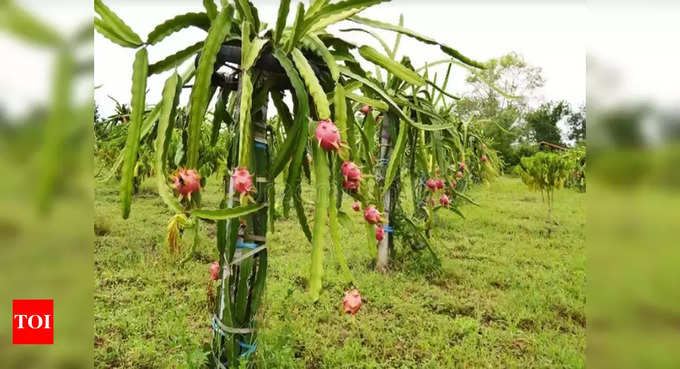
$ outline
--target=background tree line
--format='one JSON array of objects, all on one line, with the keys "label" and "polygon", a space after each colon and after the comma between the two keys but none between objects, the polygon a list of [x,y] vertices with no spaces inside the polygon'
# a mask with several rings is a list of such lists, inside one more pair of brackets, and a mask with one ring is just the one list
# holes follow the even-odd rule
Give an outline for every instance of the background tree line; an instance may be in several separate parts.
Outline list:
[{"label": "background tree line", "polygon": [[[559,146],[576,146],[584,143],[586,136],[586,122],[585,105],[575,107],[564,101],[548,101],[536,107],[531,106],[538,91],[545,83],[541,68],[529,65],[522,56],[514,52],[489,60],[487,69],[470,74],[466,80],[473,88],[457,103],[457,112],[466,120],[480,121],[486,136],[492,138],[492,148],[499,152],[506,168],[517,165],[522,157],[530,156],[538,150],[537,143],[545,141]],[[567,124],[566,136],[568,143],[564,140],[558,124],[563,121]],[[506,92],[499,91],[489,86],[489,82]]]}]

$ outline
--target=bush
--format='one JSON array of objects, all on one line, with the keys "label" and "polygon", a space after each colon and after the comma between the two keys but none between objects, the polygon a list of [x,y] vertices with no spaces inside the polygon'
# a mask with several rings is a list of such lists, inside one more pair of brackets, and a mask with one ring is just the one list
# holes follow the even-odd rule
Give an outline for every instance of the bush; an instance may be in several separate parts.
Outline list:
[{"label": "bush", "polygon": [[520,164],[521,159],[525,157],[531,157],[539,151],[537,145],[533,144],[522,144],[512,148],[511,152],[505,155],[505,157],[503,158],[506,170],[510,173],[510,168]]},{"label": "bush", "polygon": [[563,154],[566,158],[568,160],[572,162],[573,168],[567,181],[565,186],[569,188],[574,188],[581,192],[586,192],[586,146],[578,146],[569,150]]},{"label": "bush", "polygon": [[572,173],[574,164],[568,155],[545,152],[538,152],[534,156],[522,158],[519,165],[516,168],[516,173],[519,174],[522,180],[530,189],[541,192],[543,200],[548,206],[548,217],[551,214],[554,196],[553,197],[554,190],[563,188]]}]

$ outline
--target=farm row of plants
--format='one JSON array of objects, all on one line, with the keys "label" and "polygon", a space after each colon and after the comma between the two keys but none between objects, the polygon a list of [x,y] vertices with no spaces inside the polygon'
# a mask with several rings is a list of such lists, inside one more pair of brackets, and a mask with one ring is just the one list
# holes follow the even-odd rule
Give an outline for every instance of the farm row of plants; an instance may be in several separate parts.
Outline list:
[{"label": "farm row of plants", "polygon": [[[124,219],[130,215],[134,190],[146,175],[155,178],[158,193],[174,215],[169,219],[167,237],[170,248],[180,253],[181,238],[189,239],[192,246],[181,262],[192,261],[202,224],[217,223],[216,249],[219,256],[210,273],[219,284],[212,323],[215,331],[212,352],[215,367],[235,367],[248,360],[255,349],[256,313],[261,303],[267,275],[267,233],[273,231],[277,207],[287,216],[293,211],[312,248],[308,285],[310,301],[317,301],[322,290],[325,236],[330,235],[332,249],[350,290],[345,297],[345,309],[354,315],[362,303],[339,238],[342,201],[353,201],[353,209],[364,214],[367,247],[379,271],[387,270],[398,245],[437,254],[429,239],[436,211],[447,209],[462,215],[457,206],[464,201],[475,202],[464,194],[471,183],[491,180],[498,174],[499,158],[475,121],[462,121],[455,110],[458,97],[446,92],[452,67],[461,67],[474,74],[486,67],[449,46],[403,27],[403,17],[397,25],[360,17],[356,14],[383,0],[312,1],[307,9],[301,2],[293,9],[289,0],[282,1],[272,29],[259,19],[257,8],[247,0],[222,1],[220,7],[211,0],[204,0],[205,12],[182,14],[161,23],[144,40],[100,0],[95,1],[97,31],[120,46],[136,49],[132,73],[132,97],[129,109],[120,105],[116,115],[99,121],[97,149],[101,159],[111,167],[108,177],[120,175],[120,199]],[[408,57],[397,58],[401,37],[410,37],[440,49],[447,59],[436,63],[449,65],[442,83],[430,78],[430,67],[415,68]],[[166,37],[190,26],[206,30],[206,39],[152,64],[146,52]],[[326,31],[328,26],[346,20],[362,27],[346,30],[363,32],[381,45],[381,51],[367,45],[356,45]],[[146,86],[148,76],[169,71],[160,102],[147,109]],[[219,204],[206,204],[200,201],[208,176],[220,177],[222,199]],[[303,180],[313,180],[316,188],[312,223],[304,210],[301,188]],[[397,34],[391,46],[371,29],[387,30]],[[180,106],[180,96],[190,86],[188,105]],[[282,195],[276,195],[276,181],[285,183]],[[286,23],[290,11],[296,12],[293,24]],[[274,119],[269,119],[270,101],[276,110]],[[175,68],[188,65],[180,74]]]},{"label": "farm row of plants", "polygon": [[516,166],[514,171],[530,189],[541,193],[542,199],[546,203],[548,211],[548,217],[550,220],[552,211],[554,199],[554,191],[566,187],[573,188],[581,192],[585,192],[586,188],[586,149],[583,145],[559,153],[540,151],[533,155],[521,158],[520,163]]}]

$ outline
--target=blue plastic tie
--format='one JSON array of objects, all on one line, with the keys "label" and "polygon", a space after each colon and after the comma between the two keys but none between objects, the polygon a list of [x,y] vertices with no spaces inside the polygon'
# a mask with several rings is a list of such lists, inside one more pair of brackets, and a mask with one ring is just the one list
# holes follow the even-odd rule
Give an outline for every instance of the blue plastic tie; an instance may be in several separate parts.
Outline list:
[{"label": "blue plastic tie", "polygon": [[259,142],[255,142],[255,147],[265,149],[267,148],[267,144]]},{"label": "blue plastic tie", "polygon": [[246,357],[250,355],[256,350],[257,346],[257,344],[252,344],[254,345],[244,343],[240,341],[238,341],[240,347],[248,349],[240,355],[240,358],[242,358]]},{"label": "blue plastic tie", "polygon": [[381,158],[380,160],[379,158],[379,163],[384,164],[388,164],[389,162],[389,158]]},{"label": "blue plastic tie", "polygon": [[255,243],[237,242],[236,243],[236,247],[239,248],[243,248],[254,249],[259,245]]},{"label": "blue plastic tie", "polygon": [[384,231],[389,233],[393,233],[393,228],[391,226],[387,225],[383,227],[383,229]]},{"label": "blue plastic tie", "polygon": [[212,326],[215,331],[219,332],[222,336],[226,336],[226,332],[225,332],[218,326],[216,321],[214,317],[212,320]]}]

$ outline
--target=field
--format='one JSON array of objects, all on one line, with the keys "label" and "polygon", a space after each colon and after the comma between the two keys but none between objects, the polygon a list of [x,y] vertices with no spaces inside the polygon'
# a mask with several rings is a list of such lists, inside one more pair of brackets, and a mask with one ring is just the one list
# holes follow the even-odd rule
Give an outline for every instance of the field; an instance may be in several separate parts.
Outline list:
[{"label": "field", "polygon": [[[413,253],[401,248],[391,271],[383,275],[374,271],[365,244],[364,224],[346,200],[342,205],[353,221],[343,225],[341,235],[350,266],[365,302],[356,317],[341,314],[340,306],[345,287],[330,249],[326,250],[324,290],[318,303],[309,304],[305,289],[310,247],[295,219],[279,219],[268,239],[270,263],[257,356],[258,368],[581,368],[585,366],[585,195],[567,189],[556,192],[553,220],[560,224],[546,223],[546,211],[539,194],[529,192],[519,179],[503,177],[488,186],[480,185],[469,193],[481,206],[464,205],[465,220],[450,212],[439,212],[433,243],[443,262],[437,269],[427,253]],[[214,244],[215,227],[206,226],[199,249],[200,257],[181,266],[164,243],[165,229],[170,215],[148,181],[134,200],[130,220],[121,219],[116,183],[98,184],[95,190],[95,365],[99,368],[194,368],[210,350],[202,345],[210,341],[209,264],[216,259]],[[204,192],[204,202],[212,204],[218,202],[211,183]],[[310,186],[303,198],[312,198]]]}]

